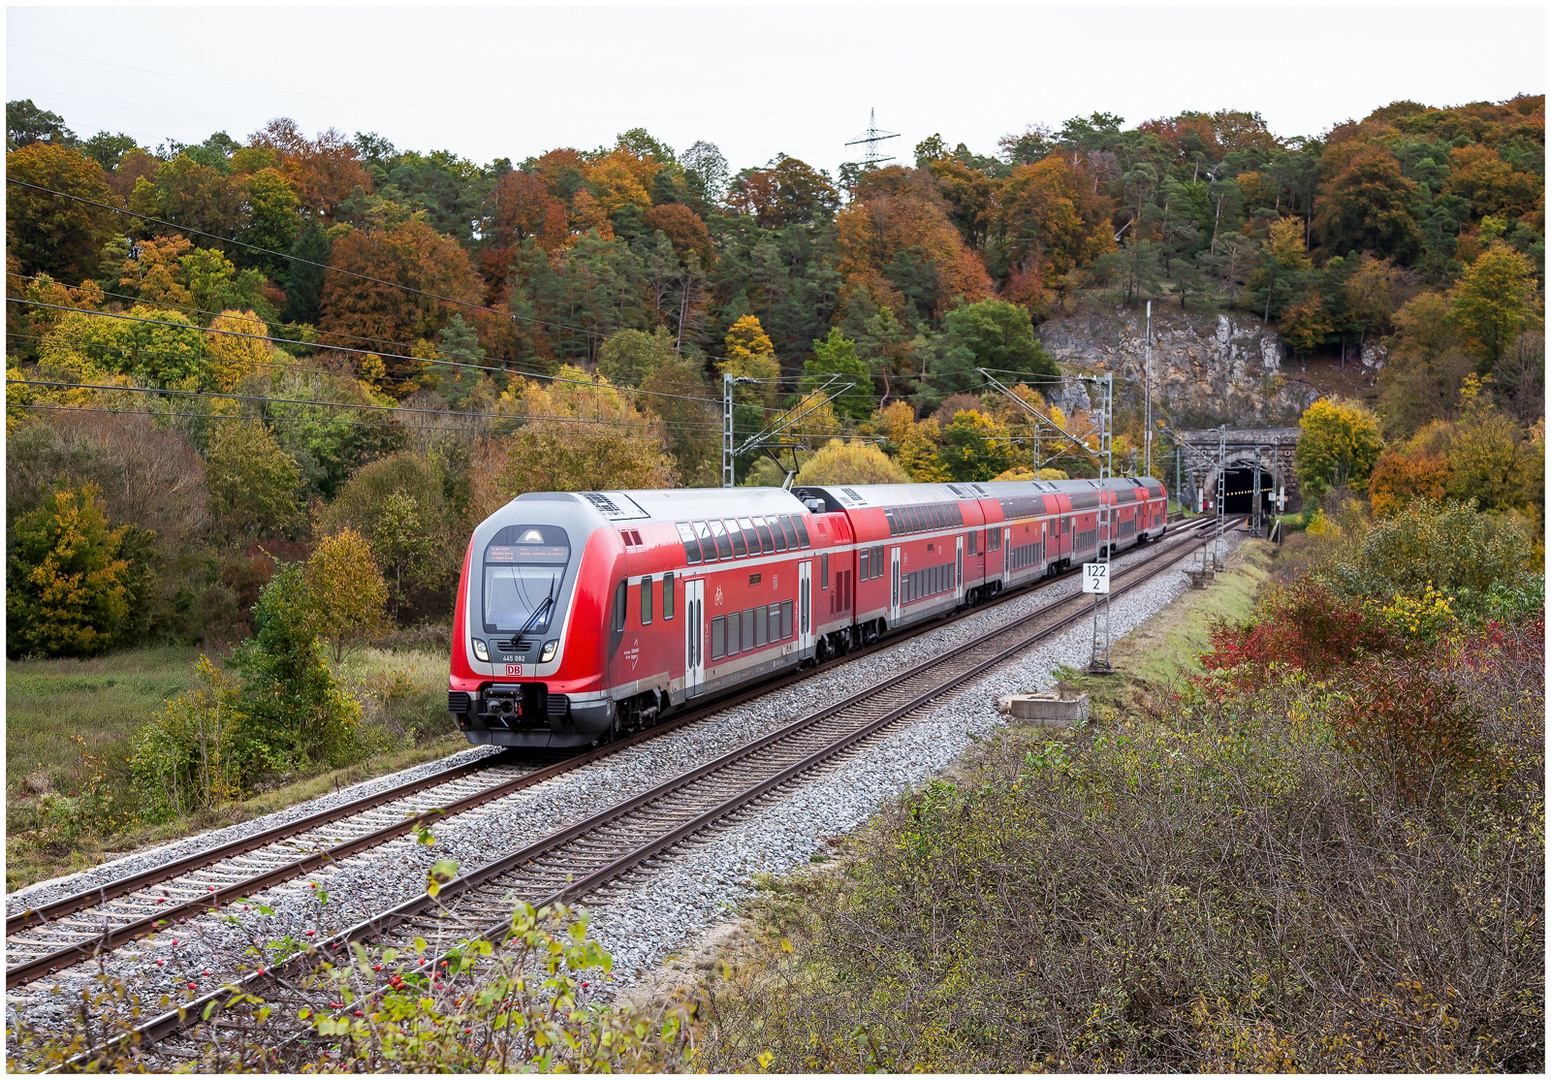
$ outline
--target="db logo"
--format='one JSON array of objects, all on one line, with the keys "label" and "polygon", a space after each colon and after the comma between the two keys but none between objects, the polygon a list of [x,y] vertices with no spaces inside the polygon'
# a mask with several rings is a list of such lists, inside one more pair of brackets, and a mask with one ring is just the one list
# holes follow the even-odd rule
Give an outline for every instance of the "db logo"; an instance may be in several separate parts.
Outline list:
[{"label": "db logo", "polygon": [[512,664],[510,663],[505,665],[505,675],[511,677],[520,677],[523,673],[521,664]]}]

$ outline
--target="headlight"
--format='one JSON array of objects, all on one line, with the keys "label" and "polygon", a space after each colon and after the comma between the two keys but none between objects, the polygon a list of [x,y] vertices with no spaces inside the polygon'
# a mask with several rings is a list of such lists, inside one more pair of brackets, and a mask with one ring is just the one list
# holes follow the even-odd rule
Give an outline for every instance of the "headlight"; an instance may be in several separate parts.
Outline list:
[{"label": "headlight", "polygon": [[557,650],[558,644],[558,640],[550,640],[544,644],[540,658],[541,662],[548,662],[552,660]]},{"label": "headlight", "polygon": [[485,642],[481,639],[473,638],[472,643],[473,649],[476,656],[479,660],[489,662],[489,656]]}]

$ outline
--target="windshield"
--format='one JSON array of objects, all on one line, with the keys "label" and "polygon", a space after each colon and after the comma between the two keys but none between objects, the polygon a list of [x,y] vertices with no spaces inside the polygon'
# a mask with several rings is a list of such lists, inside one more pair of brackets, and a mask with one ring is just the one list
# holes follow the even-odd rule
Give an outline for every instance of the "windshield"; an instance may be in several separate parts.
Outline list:
[{"label": "windshield", "polygon": [[485,633],[543,633],[554,623],[559,605],[561,586],[569,559],[569,543],[564,531],[550,526],[511,526],[501,529],[486,548],[483,571],[483,620]]}]

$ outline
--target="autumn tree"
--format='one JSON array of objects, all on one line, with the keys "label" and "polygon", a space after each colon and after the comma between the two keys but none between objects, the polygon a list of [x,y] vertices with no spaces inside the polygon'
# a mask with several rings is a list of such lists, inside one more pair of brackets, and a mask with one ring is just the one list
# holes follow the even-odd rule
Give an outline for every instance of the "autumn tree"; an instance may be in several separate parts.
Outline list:
[{"label": "autumn tree", "polygon": [[295,462],[281,449],[261,421],[232,419],[217,422],[206,456],[206,479],[209,490],[209,514],[229,537],[286,535],[301,519],[297,496],[301,478]]},{"label": "autumn tree", "polygon": [[661,422],[641,412],[605,379],[568,366],[559,372],[567,381],[541,385],[535,381],[509,391],[502,401],[510,403],[523,424],[515,433],[495,441],[483,451],[475,475],[477,512],[485,514],[526,491],[571,491],[626,488],[658,488],[675,486],[678,475],[672,459],[665,453]]},{"label": "autumn tree", "polygon": [[346,526],[320,542],[306,564],[305,577],[309,603],[312,607],[315,631],[329,641],[335,663],[339,663],[346,652],[369,640],[380,630],[388,597],[388,588],[373,557],[371,546],[363,535]]},{"label": "autumn tree", "polygon": [[[461,306],[480,305],[484,289],[467,253],[451,238],[438,235],[422,221],[410,220],[394,227],[355,229],[334,241],[329,270],[324,275],[319,326],[328,341],[351,347],[361,347],[361,339],[381,342],[382,352],[404,353],[396,344],[433,338]],[[397,397],[415,390],[422,366],[417,360],[385,359],[389,386]]]},{"label": "autumn tree", "polygon": [[282,118],[273,121],[262,130],[250,137],[249,146],[271,149],[279,155],[279,170],[299,200],[300,212],[308,219],[331,218],[336,208],[358,188],[369,192],[372,188],[371,176],[361,165],[357,148],[339,132],[331,128],[310,139],[305,137],[292,119]]},{"label": "autumn tree", "polygon": [[958,412],[942,430],[939,454],[950,479],[961,482],[988,481],[1007,469],[1011,461],[1012,445],[1008,438],[1006,426],[997,419],[980,410],[964,410]]},{"label": "autumn tree", "polygon": [[780,367],[774,352],[774,346],[755,315],[745,315],[737,320],[728,331],[724,340],[724,359],[718,364],[721,374],[758,381],[751,387],[740,387],[735,392],[740,400],[773,405],[776,397],[776,380],[780,374]]},{"label": "autumn tree", "polygon": [[129,561],[120,554],[129,527],[110,529],[97,498],[96,486],[88,485],[77,491],[63,487],[51,493],[37,508],[17,519],[10,531],[7,556],[7,653],[14,656],[34,653],[47,656],[90,655],[104,651],[116,641],[129,608]]},{"label": "autumn tree", "polygon": [[96,275],[99,252],[116,227],[116,217],[110,209],[79,200],[107,204],[113,202],[100,165],[80,152],[52,142],[34,142],[7,154],[6,178],[20,182],[6,185],[7,252],[19,258],[24,274],[44,272],[72,286]]},{"label": "autumn tree", "polygon": [[248,376],[273,364],[277,353],[275,346],[269,339],[267,325],[252,311],[240,311],[227,309],[211,321],[206,346],[209,357],[209,382],[214,389],[224,392],[235,390]]},{"label": "autumn tree", "polygon": [[1396,333],[1390,355],[1378,376],[1379,402],[1387,433],[1406,438],[1430,421],[1452,418],[1458,411],[1459,391],[1474,366],[1451,321],[1449,299],[1435,292],[1423,292],[1406,303],[1395,315]]},{"label": "autumn tree", "polygon": [[1002,186],[995,227],[1003,261],[1011,267],[1028,255],[1054,275],[1063,275],[1076,266],[1086,266],[1114,247],[1113,231],[1109,225],[1107,199],[1095,192],[1096,185],[1061,155],[1053,155],[1035,164],[1015,166]]},{"label": "autumn tree", "polygon": [[779,154],[764,169],[743,169],[731,183],[724,201],[737,213],[754,217],[760,227],[772,229],[791,224],[810,224],[832,218],[839,204],[839,195],[825,171],[815,169],[798,159]]},{"label": "autumn tree", "polygon": [[448,576],[456,573],[466,537],[459,532],[457,518],[445,495],[445,478],[428,456],[406,450],[364,465],[355,472],[323,514],[323,530],[331,534],[350,528],[368,541],[374,559],[386,579],[393,611],[400,614],[446,584]]},{"label": "autumn tree", "polygon": [[1306,409],[1300,421],[1300,435],[1295,454],[1295,467],[1302,489],[1310,499],[1317,500],[1332,487],[1347,485],[1361,492],[1383,448],[1376,417],[1361,403],[1337,398],[1320,398]]},{"label": "autumn tree", "polygon": [[720,482],[720,409],[705,379],[703,357],[667,354],[640,386],[644,392],[637,405],[655,416],[664,424],[666,447],[685,486],[717,486]]},{"label": "autumn tree", "polygon": [[1357,154],[1329,181],[1321,195],[1314,223],[1324,247],[1332,253],[1367,252],[1408,262],[1416,254],[1421,236],[1413,213],[1420,192],[1417,184],[1405,176],[1393,154],[1376,146]]},{"label": "autumn tree", "polygon": [[862,443],[845,443],[835,438],[820,448],[802,464],[795,481],[799,485],[884,484],[910,482],[910,478],[902,468],[876,447]]},{"label": "autumn tree", "polygon": [[1525,324],[1534,315],[1535,285],[1534,268],[1524,256],[1506,245],[1498,244],[1491,247],[1467,268],[1450,295],[1450,319],[1466,343],[1478,356],[1477,369],[1483,374],[1490,371]]}]

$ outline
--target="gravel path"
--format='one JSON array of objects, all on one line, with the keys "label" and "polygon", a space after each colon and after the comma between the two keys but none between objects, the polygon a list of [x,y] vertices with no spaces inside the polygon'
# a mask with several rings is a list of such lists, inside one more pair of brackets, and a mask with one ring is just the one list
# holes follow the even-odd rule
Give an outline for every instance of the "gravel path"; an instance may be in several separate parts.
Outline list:
[{"label": "gravel path", "polygon": [[[154,1002],[161,992],[184,1000],[230,979],[245,949],[289,935],[299,941],[317,940],[422,892],[431,863],[450,857],[470,869],[675,775],[907,666],[999,627],[1078,589],[1075,577],[869,656],[440,823],[433,848],[402,837],[304,879],[283,883],[216,917],[201,917],[110,955],[103,966]],[[1089,627],[1082,623],[908,723],[879,734],[863,750],[806,777],[802,784],[741,813],[732,821],[586,899],[598,938],[615,954],[619,983],[633,981],[635,969],[647,969],[750,893],[751,876],[804,866],[826,838],[856,827],[883,802],[948,765],[972,740],[1002,722],[994,709],[995,695],[1048,685],[1055,665],[1081,666],[1088,659]],[[477,748],[250,821],[25,890],[29,901],[59,895],[227,837],[256,831],[488,750]],[[95,965],[81,965],[6,995],[10,1009],[25,1008],[39,1023],[67,1016],[81,986],[95,974]],[[1183,574],[1166,573],[1112,604],[1112,627],[1119,636],[1165,605],[1186,586]],[[1117,569],[1146,551],[1118,556]]]}]

